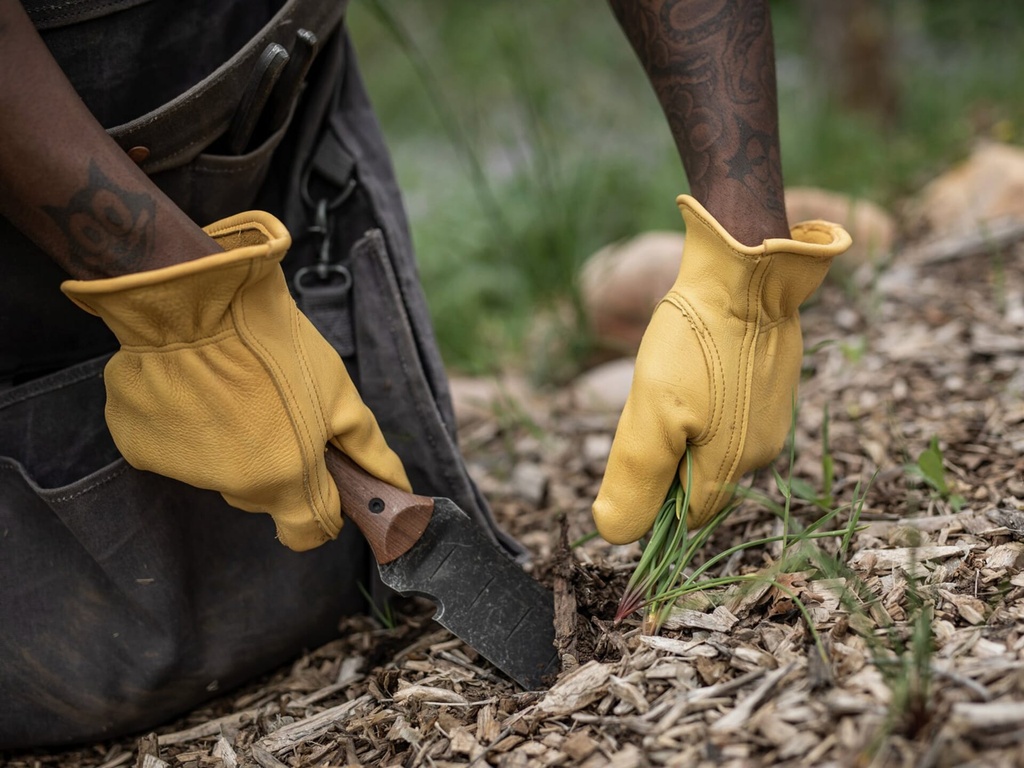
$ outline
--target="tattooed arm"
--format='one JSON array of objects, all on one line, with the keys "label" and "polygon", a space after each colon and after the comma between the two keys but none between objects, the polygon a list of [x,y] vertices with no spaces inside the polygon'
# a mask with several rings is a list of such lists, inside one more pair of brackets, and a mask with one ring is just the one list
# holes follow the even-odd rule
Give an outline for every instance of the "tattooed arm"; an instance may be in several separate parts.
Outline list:
[{"label": "tattooed arm", "polygon": [[770,237],[790,237],[784,205],[778,134],[777,101],[773,42],[767,0],[610,0],[614,13],[637,54],[662,105],[686,171],[692,193],[738,241],[753,246]]},{"label": "tattooed arm", "polygon": [[154,185],[106,133],[78,97],[32,25],[18,0],[0,0],[0,211],[57,262],[70,276],[82,279],[100,278],[153,269],[210,254],[222,250]]}]

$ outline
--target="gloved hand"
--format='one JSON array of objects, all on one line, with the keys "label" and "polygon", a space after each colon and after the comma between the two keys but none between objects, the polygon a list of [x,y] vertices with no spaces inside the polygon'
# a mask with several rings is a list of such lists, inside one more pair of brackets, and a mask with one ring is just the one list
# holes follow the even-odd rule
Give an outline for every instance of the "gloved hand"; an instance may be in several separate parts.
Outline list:
[{"label": "gloved hand", "polygon": [[612,544],[636,541],[648,532],[677,472],[685,486],[687,468],[681,462],[689,443],[693,465],[687,524],[692,529],[705,524],[728,502],[738,479],[746,472],[771,462],[781,450],[790,426],[803,350],[798,308],[821,283],[833,258],[847,249],[852,239],[840,226],[822,221],[805,222],[792,228],[792,239],[770,239],[756,247],[745,247],[730,236],[694,198],[682,194],[677,200],[687,228],[684,254],[676,283],[656,308],[640,345],[631,390],[618,424],[605,475],[592,511],[599,533]]},{"label": "gloved hand", "polygon": [[132,466],[172,477],[197,487],[219,491],[229,504],[244,510],[270,513],[274,519],[280,541],[294,550],[307,550],[337,536],[342,526],[339,494],[323,458],[328,440],[374,476],[409,491],[409,483],[400,459],[387,445],[375,419],[361,399],[338,354],[298,310],[287,289],[280,263],[292,241],[284,225],[268,213],[248,212],[218,222],[204,229],[226,252],[151,271],[107,279],[63,282],[61,289],[81,307],[105,320],[122,345],[105,367],[106,420],[117,447]]}]

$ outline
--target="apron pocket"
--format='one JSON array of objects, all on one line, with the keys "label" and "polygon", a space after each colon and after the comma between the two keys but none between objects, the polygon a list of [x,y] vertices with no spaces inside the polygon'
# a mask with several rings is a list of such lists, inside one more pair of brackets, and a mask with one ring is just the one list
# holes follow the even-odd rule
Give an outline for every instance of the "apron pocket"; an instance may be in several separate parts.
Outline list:
[{"label": "apron pocket", "polygon": [[150,472],[137,471],[119,457],[103,421],[103,357],[0,393],[0,628],[0,749],[40,747],[107,739],[151,727],[289,659],[336,636],[339,617],[365,608],[356,583],[369,579],[367,548],[355,525],[346,525],[338,539],[310,552],[294,553],[277,542],[271,517],[233,509],[215,492],[198,489]]},{"label": "apron pocket", "polygon": [[60,489],[87,480],[101,480],[96,474],[115,469],[123,463],[105,424],[102,405],[106,399],[102,371],[109,356],[103,356],[15,387],[0,394],[0,459],[9,471],[17,471],[34,487],[40,489]]},{"label": "apron pocket", "polygon": [[227,155],[210,152],[201,153],[188,164],[153,174],[152,179],[178,206],[187,211],[194,220],[204,225],[250,209],[266,178],[276,150],[287,132],[291,119],[290,114],[288,120],[255,149],[240,155]]}]

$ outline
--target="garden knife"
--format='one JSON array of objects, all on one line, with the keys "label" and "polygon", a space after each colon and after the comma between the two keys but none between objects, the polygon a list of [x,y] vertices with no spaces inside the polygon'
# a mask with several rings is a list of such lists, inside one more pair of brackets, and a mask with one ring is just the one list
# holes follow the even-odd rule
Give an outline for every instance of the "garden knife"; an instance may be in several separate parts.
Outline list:
[{"label": "garden knife", "polygon": [[327,452],[327,465],[339,489],[342,513],[357,525],[370,544],[384,583],[403,595],[419,594],[437,603],[436,620],[529,691],[544,687],[546,678],[559,671],[559,659],[554,644],[554,596],[530,576],[517,563],[487,537],[484,531],[450,499],[410,495],[369,475],[331,445]]}]

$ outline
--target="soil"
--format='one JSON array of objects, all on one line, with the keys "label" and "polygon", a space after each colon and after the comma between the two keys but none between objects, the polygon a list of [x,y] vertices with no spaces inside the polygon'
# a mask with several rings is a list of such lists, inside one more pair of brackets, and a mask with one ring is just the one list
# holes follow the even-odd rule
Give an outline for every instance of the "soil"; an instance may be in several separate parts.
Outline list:
[{"label": "soil", "polygon": [[[828,455],[835,475],[827,508],[843,507],[831,526],[845,525],[855,499],[863,496],[858,530],[844,551],[841,538],[821,540],[814,558],[795,571],[781,570],[782,544],[754,547],[726,560],[713,574],[772,572],[785,591],[769,583],[677,607],[659,636],[642,635],[639,615],[613,625],[616,604],[640,551],[637,545],[611,546],[596,538],[568,546],[593,531],[588,509],[601,477],[616,416],[576,409],[568,390],[534,393],[463,423],[463,452],[501,522],[533,552],[533,573],[559,594],[559,643],[565,669],[550,690],[525,693],[431,619],[432,607],[419,600],[395,600],[396,624],[388,629],[369,616],[345,619],[339,638],[268,677],[216,700],[153,733],[64,752],[6,756],[11,768],[75,767],[431,765],[565,766],[886,766],[1024,766],[1024,249],[1017,245],[989,253],[947,253],[940,259],[901,253],[892,263],[826,284],[802,314],[808,353],[796,429],[796,459],[791,469],[782,458],[775,467],[825,494]],[[706,549],[708,554],[782,530],[764,503],[748,498],[717,531]],[[943,457],[944,492],[929,486],[912,468],[934,439]],[[819,505],[793,498],[794,523],[808,525],[822,515]],[[751,478],[751,487],[782,503],[771,471]]]}]

